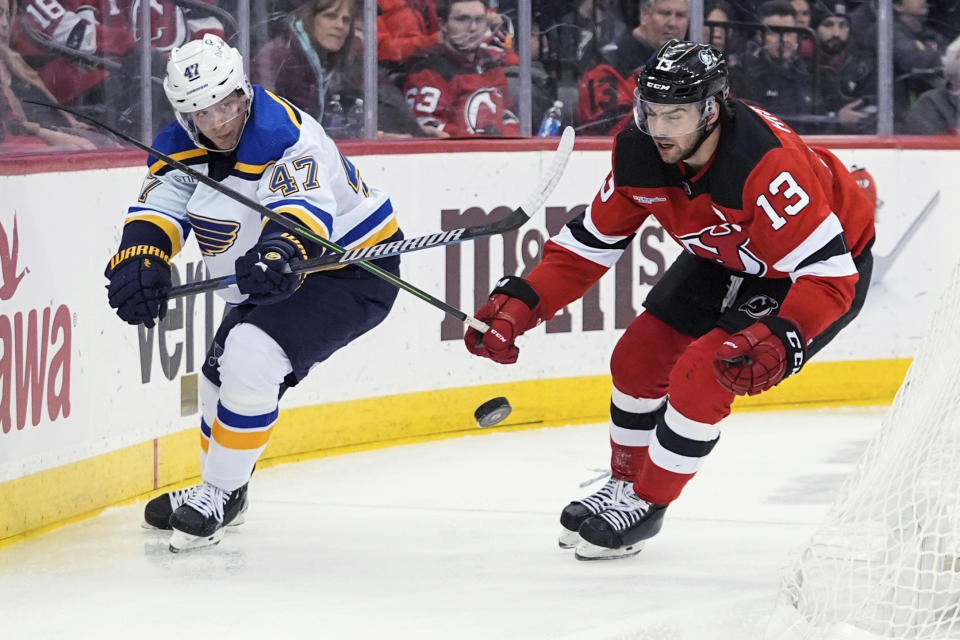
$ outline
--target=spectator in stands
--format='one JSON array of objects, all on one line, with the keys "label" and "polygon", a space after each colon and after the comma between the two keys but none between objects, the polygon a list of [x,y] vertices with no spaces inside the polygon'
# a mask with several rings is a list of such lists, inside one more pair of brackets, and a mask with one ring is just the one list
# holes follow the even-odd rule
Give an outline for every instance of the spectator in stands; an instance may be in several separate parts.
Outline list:
[{"label": "spectator in stands", "polygon": [[[800,27],[811,28],[811,4],[809,0],[790,0],[797,13],[796,26]],[[813,59],[817,45],[816,40],[812,38],[801,38],[799,44],[799,56],[805,60]],[[834,0],[825,0],[831,2]]]},{"label": "spectator in stands", "polygon": [[811,27],[811,6],[809,0],[790,0],[790,1],[796,12],[796,26],[801,27]]},{"label": "spectator in stands", "polygon": [[[535,21],[532,25],[531,42],[531,110],[533,117],[533,123],[534,133],[545,112],[552,106],[558,97],[557,79],[549,73],[542,61],[543,57],[541,47],[544,42],[540,35],[539,26]],[[520,95],[521,83],[519,59],[516,63],[506,66],[504,70],[507,77],[509,90],[512,96]]]},{"label": "spectator in stands", "polygon": [[[252,80],[283,96],[318,119],[333,138],[359,137],[363,131],[360,114],[349,116],[350,109],[363,95],[362,47],[355,30],[355,20],[359,5],[356,0],[312,0],[303,3],[288,16],[287,33],[278,35],[256,55],[251,66]],[[378,126],[381,135],[423,135],[398,87],[381,77],[378,92]]]},{"label": "spectator in stands", "polygon": [[927,24],[945,37],[946,40],[952,41],[960,35],[960,0],[939,0],[933,3],[927,17]]},{"label": "spectator in stands", "polygon": [[0,152],[15,152],[40,149],[77,150],[93,150],[97,148],[93,142],[78,133],[88,129],[67,113],[47,109],[43,123],[28,113],[20,99],[20,95],[44,102],[56,103],[55,98],[45,86],[36,71],[29,67],[21,56],[10,48],[11,22],[12,14],[10,0],[0,0]]},{"label": "spectator in stands", "polygon": [[[893,46],[894,50],[894,109],[895,129],[901,132],[906,113],[910,105],[921,93],[941,85],[941,57],[948,41],[940,34],[926,25],[926,19],[929,9],[926,0],[894,0],[893,7],[895,17]],[[858,45],[876,56],[877,28],[876,0],[864,0],[850,15],[853,38]]]},{"label": "spectator in stands", "polygon": [[382,63],[403,65],[421,51],[439,42],[440,38],[439,20],[436,10],[436,0],[378,0],[377,36],[378,44],[378,58]]},{"label": "spectator in stands", "polygon": [[803,121],[803,116],[812,114],[816,107],[812,76],[800,61],[798,32],[778,28],[796,27],[796,10],[788,0],[769,0],[761,5],[759,9],[762,24],[772,28],[764,30],[762,45],[747,53],[741,58],[739,66],[731,70],[731,91],[737,97],[754,103],[780,116],[799,132],[808,132],[812,127]]},{"label": "spectator in stands", "polygon": [[898,131],[902,129],[904,119],[909,106],[915,98],[924,92],[942,85],[942,56],[947,43],[944,37],[924,24],[929,9],[926,0],[894,0],[893,7],[895,16],[894,29],[894,104],[895,126]]},{"label": "spectator in stands", "polygon": [[633,75],[638,68],[665,43],[672,38],[684,39],[689,25],[689,0],[641,0],[639,25],[632,30],[626,32],[609,47],[603,47],[600,63],[585,72],[580,82],[577,118],[582,132],[594,135],[612,135],[625,127],[632,119],[634,83]]},{"label": "spectator in stands", "polygon": [[617,41],[628,30],[613,0],[576,0],[571,3],[571,10],[547,31],[547,41],[560,61],[581,71],[596,65],[599,61],[600,52],[603,46]]},{"label": "spectator in stands", "polygon": [[[728,4],[722,0],[716,0],[705,6],[705,14],[702,41],[711,44],[722,51],[726,51],[727,41],[729,34],[729,28],[723,25],[710,25],[706,23],[727,23],[731,18],[731,10]],[[728,64],[734,64],[728,58]]]},{"label": "spectator in stands", "polygon": [[920,95],[917,101],[906,114],[904,132],[911,134],[926,135],[957,134],[960,129],[960,80],[960,38],[957,38],[948,46],[942,59],[942,63],[946,80],[945,86],[929,90]]},{"label": "spectator in stands", "polygon": [[486,46],[488,0],[439,0],[437,7],[442,42],[426,49],[415,59],[411,61],[410,72],[404,83],[404,93],[423,130],[429,135],[442,138],[469,136],[519,136],[519,125],[505,72],[506,55],[503,49]]},{"label": "spectator in stands", "polygon": [[876,62],[872,54],[861,49],[853,42],[848,12],[845,3],[835,0],[828,4],[818,3],[814,9],[812,23],[817,35],[820,69],[819,85],[824,108],[837,122],[821,129],[819,133],[869,133],[875,130],[876,120]]},{"label": "spectator in stands", "polygon": [[[142,99],[139,79],[140,57],[137,30],[139,0],[24,0],[19,11],[20,18],[14,36],[14,46],[37,71],[59,103],[81,108],[131,134],[138,135]],[[196,8],[183,8],[169,1],[151,1],[151,44],[155,55],[154,68],[163,69],[169,51],[189,40],[211,32],[223,38],[225,29],[219,19]],[[154,91],[156,99],[153,106],[155,115],[170,111],[161,91]],[[214,0],[202,0],[205,4],[214,5]]]}]

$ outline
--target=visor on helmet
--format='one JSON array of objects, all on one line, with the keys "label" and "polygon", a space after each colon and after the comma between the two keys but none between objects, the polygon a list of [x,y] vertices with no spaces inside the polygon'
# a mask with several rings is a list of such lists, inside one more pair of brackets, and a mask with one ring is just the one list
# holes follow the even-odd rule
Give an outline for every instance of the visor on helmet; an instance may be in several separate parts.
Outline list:
[{"label": "visor on helmet", "polygon": [[635,123],[640,130],[654,137],[681,137],[704,128],[710,117],[718,107],[716,98],[712,96],[696,102],[680,104],[672,103],[659,103],[646,100],[642,98],[639,90],[635,90],[633,111]]},{"label": "visor on helmet", "polygon": [[236,117],[231,108],[237,105],[229,99],[240,93],[244,99],[244,121],[249,115],[253,92],[244,70],[242,57],[238,51],[213,34],[207,34],[201,39],[191,41],[171,51],[167,65],[167,71],[163,86],[166,95],[174,109],[178,120],[198,147],[222,151],[230,149],[213,149],[202,141],[193,114],[204,111],[210,123],[217,121],[222,125],[226,119]]}]

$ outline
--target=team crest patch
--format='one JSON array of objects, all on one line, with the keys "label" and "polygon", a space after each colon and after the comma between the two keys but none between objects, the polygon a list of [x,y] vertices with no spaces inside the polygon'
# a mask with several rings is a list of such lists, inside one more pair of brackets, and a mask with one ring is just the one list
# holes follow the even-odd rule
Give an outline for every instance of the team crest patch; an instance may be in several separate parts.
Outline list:
[{"label": "team crest patch", "polygon": [[738,310],[743,312],[753,318],[758,319],[770,316],[779,308],[779,304],[777,300],[765,294],[761,294],[752,297],[738,307]]}]

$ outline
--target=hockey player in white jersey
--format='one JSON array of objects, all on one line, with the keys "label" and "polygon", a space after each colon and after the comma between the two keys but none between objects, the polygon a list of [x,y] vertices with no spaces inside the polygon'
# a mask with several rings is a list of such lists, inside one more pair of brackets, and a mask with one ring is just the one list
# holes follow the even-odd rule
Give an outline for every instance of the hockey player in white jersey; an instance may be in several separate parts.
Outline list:
[{"label": "hockey player in white jersey", "polygon": [[[221,291],[230,308],[215,336],[200,379],[202,485],[160,496],[147,503],[144,519],[152,526],[172,529],[172,552],[218,543],[226,525],[238,523],[247,503],[247,484],[257,460],[266,447],[278,414],[278,399],[286,389],[302,380],[312,367],[385,319],[398,293],[394,286],[353,265],[304,277],[290,273],[288,267],[322,252],[322,248],[201,183],[153,156],[137,202],[129,208],[119,248],[107,267],[109,304],[125,322],[151,327],[164,317],[171,276],[169,261],[193,232],[211,277],[236,274],[237,284]],[[356,169],[314,119],[282,98],[248,82],[239,52],[212,34],[171,51],[163,87],[178,117],[157,136],[153,147],[344,247],[358,248],[402,237],[388,195],[364,183]],[[398,276],[399,257],[378,260],[378,265]]]}]

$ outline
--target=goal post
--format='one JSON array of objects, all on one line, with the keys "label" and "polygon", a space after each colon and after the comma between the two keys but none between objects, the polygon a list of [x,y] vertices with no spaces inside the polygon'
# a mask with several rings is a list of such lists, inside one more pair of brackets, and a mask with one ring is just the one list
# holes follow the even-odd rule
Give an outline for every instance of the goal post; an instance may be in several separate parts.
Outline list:
[{"label": "goal post", "polygon": [[880,429],[841,488],[827,516],[784,573],[777,605],[767,630],[767,640],[869,640],[895,638],[942,640],[960,638],[960,263],[954,269],[929,330]]}]

